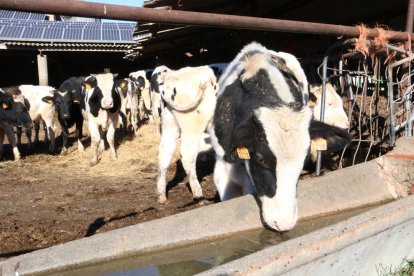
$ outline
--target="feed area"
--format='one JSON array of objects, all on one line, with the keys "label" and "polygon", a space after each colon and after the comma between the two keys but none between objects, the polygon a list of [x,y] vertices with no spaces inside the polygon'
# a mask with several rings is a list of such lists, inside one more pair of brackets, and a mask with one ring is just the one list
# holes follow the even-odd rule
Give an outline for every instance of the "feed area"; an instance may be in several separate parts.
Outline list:
[{"label": "feed area", "polygon": [[[86,147],[84,153],[78,153],[76,140],[74,136],[74,128],[70,130],[72,142],[67,155],[58,155],[62,141],[60,136],[56,141],[56,154],[51,155],[47,153],[47,145],[43,145],[43,136],[40,136],[40,143],[33,154],[27,154],[25,139],[20,147],[23,159],[13,163],[11,149],[5,139],[5,159],[0,164],[1,179],[0,184],[0,259],[6,258],[99,233],[163,217],[213,203],[218,200],[215,196],[216,192],[212,177],[214,157],[209,155],[198,163],[198,175],[202,186],[205,199],[199,202],[194,202],[177,152],[168,172],[169,187],[175,187],[168,192],[168,200],[166,204],[159,204],[157,200],[156,185],[158,144],[160,138],[156,131],[155,124],[149,123],[140,127],[134,138],[132,134],[123,137],[118,131],[116,136],[118,155],[118,160],[111,160],[109,149],[105,150],[99,163],[95,167],[90,167],[90,139],[85,136],[83,142]],[[56,121],[57,135],[60,135],[60,126]],[[87,126],[84,126],[84,136],[88,133]]]}]

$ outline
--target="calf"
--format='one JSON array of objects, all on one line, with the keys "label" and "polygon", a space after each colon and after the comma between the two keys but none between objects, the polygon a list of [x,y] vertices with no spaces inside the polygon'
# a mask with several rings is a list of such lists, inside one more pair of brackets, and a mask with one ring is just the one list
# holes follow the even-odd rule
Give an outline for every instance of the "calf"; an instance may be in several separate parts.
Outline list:
[{"label": "calf", "polygon": [[194,198],[202,198],[202,190],[197,178],[196,171],[196,160],[199,150],[200,140],[203,134],[210,125],[214,110],[216,99],[217,87],[216,78],[212,69],[207,66],[199,67],[188,67],[175,71],[168,72],[165,77],[164,82],[160,90],[162,99],[166,102],[166,107],[163,111],[161,119],[162,134],[159,149],[159,166],[157,184],[157,189],[159,197],[159,202],[162,203],[166,201],[166,173],[175,149],[177,140],[181,137],[181,159],[185,170],[189,178],[190,185]]},{"label": "calf", "polygon": [[82,77],[71,77],[63,82],[58,89],[53,91],[53,96],[48,96],[43,99],[47,102],[52,102],[54,105],[58,114],[58,120],[60,124],[62,130],[63,144],[61,153],[63,154],[67,152],[67,148],[69,133],[69,128],[76,124],[76,136],[78,140],[78,150],[83,152],[84,148],[81,141],[82,137],[83,118],[82,116],[80,103],[82,90],[82,83],[85,79]]},{"label": "calf", "polygon": [[32,126],[32,121],[28,111],[30,106],[27,100],[21,95],[20,91],[15,90],[10,88],[4,88],[5,92],[0,88],[0,158],[4,157],[3,156],[3,145],[5,133],[7,135],[9,143],[12,146],[14,158],[16,161],[20,159],[20,153],[17,147],[16,142],[13,126],[31,128]]},{"label": "calf", "polygon": [[298,216],[296,194],[297,182],[309,150],[311,139],[320,137],[327,140],[327,147],[347,145],[351,138],[347,132],[339,128],[312,120],[312,111],[307,105],[308,94],[306,77],[297,59],[290,54],[271,51],[257,43],[252,43],[244,47],[229,65],[219,80],[219,90],[211,134],[211,139],[216,155],[216,162],[214,172],[214,180],[221,199],[226,200],[247,193],[256,193],[261,204],[262,216],[265,223],[272,228],[279,231],[290,230],[295,224]]},{"label": "calf", "polygon": [[[140,121],[145,119],[152,120],[151,107],[150,91],[149,86],[150,86],[149,82],[147,78],[147,72],[144,70],[140,70],[135,72],[130,73],[129,77],[132,81],[136,82],[137,87],[140,87],[140,94],[138,110],[139,119]],[[143,81],[144,83],[141,82]]]},{"label": "calf", "polygon": [[161,121],[162,111],[165,107],[161,99],[160,90],[164,84],[164,80],[167,73],[172,71],[168,67],[164,66],[160,66],[155,68],[151,75],[150,88],[151,108],[151,112],[159,134],[161,131]]},{"label": "calf", "polygon": [[[345,113],[342,100],[340,96],[336,92],[335,88],[329,83],[327,83],[326,88],[325,103],[324,122],[331,125],[339,127],[344,129],[348,129],[350,125],[348,117]],[[310,86],[309,100],[309,104],[313,111],[314,118],[317,120],[320,120],[321,105],[322,91],[322,86],[320,85],[318,86]]]},{"label": "calf", "polygon": [[117,155],[114,143],[114,138],[115,130],[118,124],[121,101],[120,96],[114,88],[114,79],[115,75],[111,73],[106,73],[102,74],[88,76],[83,83],[84,89],[83,98],[81,103],[82,107],[82,113],[84,118],[87,122],[91,139],[91,146],[92,156],[90,164],[93,166],[97,164],[100,153],[104,148],[103,132],[107,130],[106,138],[111,150],[111,159],[117,159]]},{"label": "calf", "polygon": [[133,78],[128,78],[116,81],[115,88],[121,97],[121,101],[120,114],[122,120],[123,126],[125,130],[131,127],[136,132],[138,128],[139,108],[139,101],[141,97],[141,92],[145,86],[145,82],[143,77],[139,76],[137,79]]},{"label": "calf", "polygon": [[29,128],[32,127],[32,122],[30,116],[28,112],[30,106],[27,100],[20,95],[13,95],[7,94],[0,88],[0,122],[16,127],[25,127]]},{"label": "calf", "polygon": [[[36,144],[39,140],[39,127],[40,121],[43,121],[46,130],[44,140],[46,142],[50,141],[49,148],[49,152],[54,152],[55,144],[55,126],[53,121],[55,110],[53,104],[53,102],[49,102],[44,98],[48,96],[52,96],[54,88],[49,86],[25,85],[18,86],[12,87],[7,88],[12,92],[9,93],[20,93],[27,100],[30,105],[29,113],[31,118],[35,126],[35,136],[34,141]],[[28,140],[28,144],[29,150],[32,149],[31,128],[25,128],[25,132]],[[21,128],[18,128],[17,131],[18,144],[22,143],[21,142]]]}]

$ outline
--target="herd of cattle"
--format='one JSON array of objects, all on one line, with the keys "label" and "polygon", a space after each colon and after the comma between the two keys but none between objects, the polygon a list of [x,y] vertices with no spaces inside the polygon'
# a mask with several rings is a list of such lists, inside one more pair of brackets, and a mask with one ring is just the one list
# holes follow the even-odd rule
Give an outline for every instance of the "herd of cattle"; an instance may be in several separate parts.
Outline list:
[{"label": "herd of cattle", "polygon": [[[161,139],[159,147],[157,189],[160,204],[167,200],[166,187],[166,173],[176,148],[177,140],[181,139],[181,160],[189,181],[194,198],[201,198],[203,194],[196,173],[196,161],[199,151],[212,147],[216,155],[214,181],[221,199],[226,200],[246,193],[256,193],[262,205],[262,216],[267,225],[278,231],[290,230],[295,224],[297,219],[296,188],[299,176],[306,160],[315,153],[311,152],[311,141],[322,138],[328,151],[342,150],[353,138],[348,132],[349,122],[344,110],[341,99],[332,86],[328,84],[326,96],[325,124],[319,121],[321,87],[309,86],[304,72],[296,58],[291,54],[269,50],[254,41],[243,48],[233,61],[224,67],[216,65],[183,68],[178,70],[172,70],[165,66],[156,67],[150,74],[143,70],[131,73],[128,78],[118,80],[112,72],[82,77],[73,77],[63,82],[58,89],[46,86],[23,85],[0,89],[0,154],[2,154],[5,133],[12,146],[15,160],[20,157],[17,146],[20,142],[21,128],[25,130],[31,148],[31,129],[34,125],[36,142],[39,136],[39,122],[43,119],[50,143],[49,150],[54,152],[55,130],[52,116],[57,113],[62,132],[63,143],[62,152],[67,151],[69,128],[75,125],[79,151],[85,150],[81,140],[83,123],[87,123],[91,140],[91,165],[97,165],[106,137],[113,159],[118,158],[113,141],[116,128],[137,130],[143,113],[156,123]],[[16,144],[14,127],[17,127],[18,140]]]}]

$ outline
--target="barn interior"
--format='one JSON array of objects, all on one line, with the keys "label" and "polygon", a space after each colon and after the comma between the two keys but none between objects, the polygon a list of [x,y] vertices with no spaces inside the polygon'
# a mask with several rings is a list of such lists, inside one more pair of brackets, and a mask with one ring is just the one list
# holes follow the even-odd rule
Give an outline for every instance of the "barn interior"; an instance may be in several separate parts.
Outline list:
[{"label": "barn interior", "polygon": [[[291,53],[299,57],[310,79],[317,81],[315,70],[320,63],[327,48],[339,38],[331,36],[220,28],[159,24],[147,22],[138,22],[130,42],[136,44],[123,51],[84,50],[81,46],[75,44],[76,51],[65,48],[50,50],[38,45],[8,45],[7,49],[2,51],[0,59],[3,66],[0,83],[4,86],[26,83],[37,84],[38,80],[36,56],[40,53],[48,55],[49,85],[56,86],[70,76],[101,72],[107,68],[124,76],[133,71],[155,67],[162,64],[175,69],[186,66],[194,66],[215,63],[229,62],[243,46],[252,41],[257,41],[272,49]],[[333,24],[353,26],[363,23],[369,27],[383,26],[383,28],[399,31],[405,31],[408,1],[397,1],[392,3],[384,0],[377,1],[369,0],[361,2],[356,0],[344,1],[310,0],[276,0],[214,0],[210,1],[182,0],[144,0],[144,8],[167,9],[236,15]],[[7,41],[6,37],[0,37],[0,43]],[[26,37],[20,37],[20,41],[25,41]]]}]

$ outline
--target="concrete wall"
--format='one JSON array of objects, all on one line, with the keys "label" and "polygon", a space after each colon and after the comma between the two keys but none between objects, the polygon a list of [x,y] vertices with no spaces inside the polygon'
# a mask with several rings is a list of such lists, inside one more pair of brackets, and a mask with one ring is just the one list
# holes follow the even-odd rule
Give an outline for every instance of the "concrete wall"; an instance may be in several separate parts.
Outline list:
[{"label": "concrete wall", "polygon": [[[207,206],[168,217],[104,233],[29,253],[0,262],[0,271],[5,275],[12,275],[16,272],[23,275],[48,272],[135,255],[222,237],[238,232],[262,227],[259,208],[253,196],[247,196],[228,201]],[[207,273],[209,275],[241,271],[245,268],[246,272],[271,274],[286,272],[295,273],[295,269],[305,269],[313,272],[314,267],[304,267],[308,262],[312,262],[338,251],[332,259],[320,261],[320,271],[327,269],[326,262],[338,263],[338,270],[342,269],[342,261],[349,253],[339,254],[340,251],[359,241],[368,240],[366,244],[360,245],[358,250],[349,248],[364,260],[370,251],[365,252],[364,248],[385,236],[374,237],[387,230],[386,237],[405,228],[392,229],[399,226],[412,227],[414,204],[413,196],[398,201],[373,213],[369,212],[364,217],[345,221],[339,225],[283,243],[276,247],[264,250],[240,260],[240,263],[230,263]],[[322,177],[300,181],[298,185],[299,219],[303,220],[336,212],[389,201],[400,196],[396,191],[395,180],[387,181],[395,170],[399,170],[398,177],[405,180],[408,191],[413,183],[412,175],[414,168],[411,164],[410,150],[414,148],[414,139],[409,139],[390,153],[390,157],[384,157],[362,164],[330,173]],[[404,244],[414,244],[412,232],[404,232]],[[405,153],[404,157],[396,150],[399,148]],[[392,247],[395,240],[390,240],[390,244],[384,246]],[[403,251],[407,254],[412,256],[412,252]],[[372,246],[379,246],[375,242]]]}]

